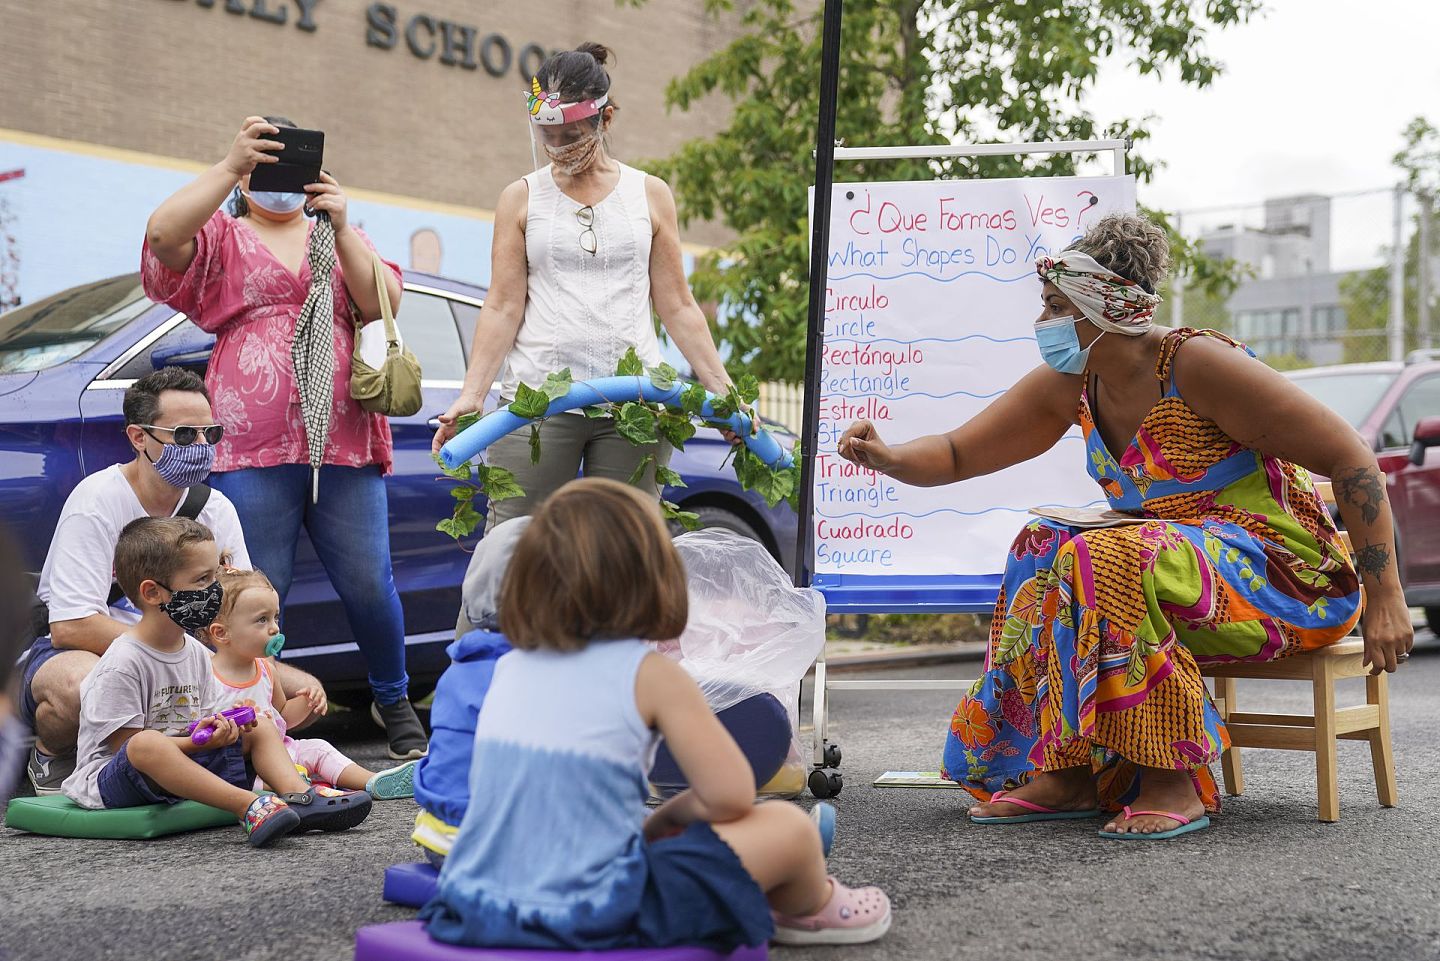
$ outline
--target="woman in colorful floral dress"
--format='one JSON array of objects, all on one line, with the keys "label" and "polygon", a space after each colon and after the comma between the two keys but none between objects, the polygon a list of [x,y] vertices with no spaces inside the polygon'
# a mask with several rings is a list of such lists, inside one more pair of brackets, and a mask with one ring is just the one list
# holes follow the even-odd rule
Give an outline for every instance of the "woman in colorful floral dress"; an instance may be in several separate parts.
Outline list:
[{"label": "woman in colorful floral dress", "polygon": [[[1101,832],[1119,838],[1163,838],[1205,826],[1219,796],[1208,766],[1229,746],[1225,728],[1199,674],[1201,664],[1225,661],[1269,661],[1337,642],[1359,621],[1363,583],[1365,661],[1377,673],[1407,659],[1414,633],[1396,569],[1391,512],[1373,452],[1346,422],[1216,331],[1155,328],[1152,317],[1170,262],[1165,234],[1140,216],[1106,217],[1071,249],[1037,262],[1044,307],[1035,329],[1044,363],[963,427],[889,448],[869,421],[855,422],[839,441],[840,456],[909,484],[931,486],[956,482],[1013,466],[1046,451],[1077,423],[1085,435],[1089,470],[1112,507],[1131,518],[1094,529],[1041,519],[1022,530],[1007,558],[984,674],[956,709],[944,755],[944,773],[982,801],[969,812],[980,824],[1082,817],[1126,807]],[[1353,566],[1310,480],[1310,471],[1330,477],[1357,555]]]}]

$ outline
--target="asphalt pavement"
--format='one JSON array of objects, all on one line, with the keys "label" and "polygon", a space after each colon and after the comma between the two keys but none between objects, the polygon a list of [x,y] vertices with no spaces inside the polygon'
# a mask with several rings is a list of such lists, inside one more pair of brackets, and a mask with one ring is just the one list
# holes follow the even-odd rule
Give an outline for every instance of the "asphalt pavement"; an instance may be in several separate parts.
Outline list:
[{"label": "asphalt pavement", "polygon": [[[959,791],[874,789],[869,782],[884,770],[933,770],[955,698],[950,692],[835,692],[831,734],[843,746],[845,780],[832,871],[849,883],[881,883],[895,903],[895,925],[883,942],[854,948],[772,949],[779,961],[878,959],[1025,961],[1029,959],[1346,959],[1440,959],[1440,647],[1432,639],[1392,681],[1392,711],[1401,808],[1377,807],[1367,747],[1357,741],[1340,743],[1342,820],[1329,826],[1315,820],[1313,755],[1285,752],[1245,751],[1247,794],[1228,800],[1211,829],[1168,842],[1114,842],[1096,837],[1098,823],[1076,822],[1001,827],[970,825],[962,814],[968,800]],[[407,837],[415,809],[410,802],[379,803],[367,823],[342,835],[306,835],[261,852],[248,849],[238,826],[143,842],[67,840],[0,830],[0,960],[113,959],[120,961],[348,960],[356,927],[414,915],[379,900],[382,867],[417,859]],[[317,730],[367,766],[383,766],[383,744],[364,716],[352,714]],[[1245,710],[1295,711],[1307,706],[1307,689],[1295,683],[1241,681]],[[886,672],[889,677],[965,677],[975,673],[974,662]],[[1341,695],[1360,699],[1357,682]]]}]

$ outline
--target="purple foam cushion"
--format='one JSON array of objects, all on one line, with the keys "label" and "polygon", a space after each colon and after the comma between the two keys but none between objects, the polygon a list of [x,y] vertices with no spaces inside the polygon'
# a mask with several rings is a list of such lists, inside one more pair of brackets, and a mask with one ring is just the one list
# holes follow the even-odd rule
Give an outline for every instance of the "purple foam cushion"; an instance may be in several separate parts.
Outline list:
[{"label": "purple foam cushion", "polygon": [[418,908],[428,902],[435,892],[438,882],[438,870],[427,862],[392,865],[385,869],[382,896],[385,901],[400,905]]},{"label": "purple foam cushion", "polygon": [[461,947],[434,941],[428,935],[422,922],[408,921],[362,927],[357,931],[354,961],[767,961],[767,946],[743,947],[730,954],[694,947],[681,947],[569,952],[565,951],[499,948]]}]

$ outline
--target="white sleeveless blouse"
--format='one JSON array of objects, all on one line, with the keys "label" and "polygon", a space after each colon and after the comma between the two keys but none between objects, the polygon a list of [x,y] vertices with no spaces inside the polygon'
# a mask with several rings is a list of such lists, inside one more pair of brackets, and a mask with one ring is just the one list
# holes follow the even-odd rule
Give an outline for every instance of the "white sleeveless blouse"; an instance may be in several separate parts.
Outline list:
[{"label": "white sleeveless blouse", "polygon": [[524,317],[502,375],[502,396],[511,400],[520,381],[537,388],[550,372],[569,367],[575,382],[613,375],[618,361],[632,345],[647,367],[659,365],[661,356],[651,312],[649,271],[652,231],[643,172],[621,163],[618,184],[604,200],[594,206],[595,254],[581,248],[582,225],[576,214],[583,206],[559,190],[549,165],[525,177],[529,191],[526,237],[528,284]]}]

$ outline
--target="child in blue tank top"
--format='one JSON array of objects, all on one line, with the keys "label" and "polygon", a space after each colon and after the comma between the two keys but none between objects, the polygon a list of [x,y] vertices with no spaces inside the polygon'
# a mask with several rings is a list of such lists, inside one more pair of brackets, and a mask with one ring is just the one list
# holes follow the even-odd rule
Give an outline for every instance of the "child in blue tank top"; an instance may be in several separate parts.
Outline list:
[{"label": "child in blue tank top", "polygon": [[[860,943],[880,938],[891,924],[890,901],[877,887],[851,889],[827,876],[819,831],[802,809],[783,801],[755,805],[753,773],[683,667],[653,650],[647,640],[679,637],[689,616],[685,574],[654,500],[609,479],[581,479],[565,485],[542,505],[515,547],[501,594],[501,625],[515,650],[499,661],[477,722],[468,807],[440,877],[437,894],[421,913],[433,938],[454,944],[581,950],[700,945],[726,950],[771,940],[787,944]],[[645,816],[646,776],[662,735],[692,787]]]}]

